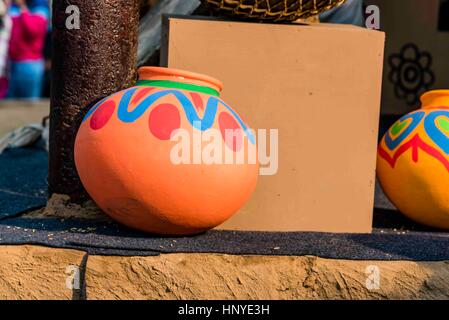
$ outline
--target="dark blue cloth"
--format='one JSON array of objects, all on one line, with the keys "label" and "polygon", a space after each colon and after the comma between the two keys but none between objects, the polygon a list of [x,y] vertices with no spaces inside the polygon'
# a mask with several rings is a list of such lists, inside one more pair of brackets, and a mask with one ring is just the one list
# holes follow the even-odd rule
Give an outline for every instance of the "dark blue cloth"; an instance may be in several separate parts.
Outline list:
[{"label": "dark blue cloth", "polygon": [[197,236],[170,238],[154,236],[134,231],[111,222],[105,222],[51,219],[12,218],[0,222],[0,243],[13,245],[30,244],[62,248],[68,248],[86,251],[90,254],[102,255],[147,256],[174,253],[213,253],[243,255],[316,256],[324,258],[352,260],[374,260],[445,261],[449,260],[449,233],[424,231],[396,231],[390,227],[385,229],[376,229],[373,234],[340,234],[299,232],[287,233],[218,231],[211,231]]},{"label": "dark blue cloth", "polygon": [[47,190],[48,156],[45,150],[34,147],[30,148],[10,149],[5,151],[0,157],[0,219],[7,217],[14,216],[23,211],[46,205],[47,195]]}]

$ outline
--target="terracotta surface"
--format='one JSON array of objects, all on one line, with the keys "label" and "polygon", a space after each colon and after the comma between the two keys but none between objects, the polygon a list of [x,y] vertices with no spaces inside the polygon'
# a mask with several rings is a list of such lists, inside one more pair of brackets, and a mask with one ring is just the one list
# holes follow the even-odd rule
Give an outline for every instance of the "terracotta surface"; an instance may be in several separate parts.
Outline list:
[{"label": "terracotta surface", "polygon": [[422,97],[422,108],[403,117],[392,126],[383,138],[379,146],[377,172],[380,183],[385,193],[398,209],[410,218],[420,223],[437,228],[449,229],[449,137],[449,90],[440,90],[426,93]]},{"label": "terracotta surface", "polygon": [[[173,17],[165,22],[165,43],[162,49],[162,62],[170,67],[187,69],[212,75],[227,83],[222,95],[231,105],[235,103],[250,121],[254,129],[278,129],[279,146],[277,174],[270,176],[261,176],[254,197],[239,213],[221,227],[227,229],[281,231],[318,231],[363,233],[372,231],[372,219],[383,57],[385,35],[381,32],[367,30],[355,27],[322,24],[306,26],[302,25],[278,25],[177,18]],[[261,163],[261,168],[268,167]]]},{"label": "terracotta surface", "polygon": [[[162,68],[146,67],[140,69],[137,86],[113,95],[100,102],[89,111],[79,130],[75,145],[75,159],[78,172],[87,191],[101,209],[114,219],[133,228],[153,233],[174,235],[198,233],[216,227],[237,212],[247,201],[255,189],[258,176],[257,154],[255,137],[239,115],[218,97],[223,86],[221,82],[210,77],[184,71]],[[226,139],[227,130],[236,133],[232,139]],[[228,153],[231,157],[231,163],[226,162]],[[255,160],[249,160],[252,153]],[[241,163],[237,162],[238,157],[242,159]]]}]

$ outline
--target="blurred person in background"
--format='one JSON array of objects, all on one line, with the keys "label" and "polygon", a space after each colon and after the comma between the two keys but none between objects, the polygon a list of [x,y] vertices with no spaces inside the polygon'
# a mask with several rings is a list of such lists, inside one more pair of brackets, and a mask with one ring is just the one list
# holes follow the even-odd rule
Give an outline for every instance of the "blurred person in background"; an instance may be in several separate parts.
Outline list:
[{"label": "blurred person in background", "polygon": [[12,0],[13,4],[10,9],[10,14],[12,21],[12,27],[9,50],[10,72],[8,98],[35,100],[40,98],[42,93],[44,72],[44,61],[43,50],[48,27],[49,11],[47,0]]},{"label": "blurred person in background", "polygon": [[52,19],[51,15],[52,1],[54,0],[48,0],[48,4],[50,9],[49,12],[49,20],[47,32],[43,51],[44,57],[45,66],[43,86],[42,97],[48,98],[50,97],[51,89],[52,53]]},{"label": "blurred person in background", "polygon": [[9,43],[12,23],[7,13],[8,8],[9,4],[9,0],[0,0],[0,99],[5,98],[8,88],[7,69],[8,53]]}]

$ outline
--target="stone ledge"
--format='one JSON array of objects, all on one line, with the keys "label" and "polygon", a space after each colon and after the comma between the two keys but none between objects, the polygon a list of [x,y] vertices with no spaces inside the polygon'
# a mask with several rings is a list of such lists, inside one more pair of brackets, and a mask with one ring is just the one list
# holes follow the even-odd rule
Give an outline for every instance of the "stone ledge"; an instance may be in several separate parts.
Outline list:
[{"label": "stone ledge", "polygon": [[[151,257],[87,256],[83,251],[46,248],[46,247],[23,245],[25,246],[0,246],[0,299],[91,299],[95,300],[108,299],[449,299],[449,262],[363,261],[331,260],[311,257],[242,256],[211,254],[168,254]],[[85,292],[68,289],[66,283],[69,276],[66,272],[69,265],[80,267]],[[366,288],[367,275],[365,270],[369,266],[377,266],[380,271],[380,289],[371,291]]]},{"label": "stone ledge", "polygon": [[52,249],[44,247],[24,245],[22,246],[0,246],[0,299],[3,300],[31,300],[44,299],[49,300],[72,299],[79,299],[79,292],[69,289],[66,284],[67,279],[69,275],[67,272],[69,266],[74,266],[82,269],[83,261],[86,255],[83,251],[59,249]]},{"label": "stone ledge", "polygon": [[[88,299],[445,299],[449,298],[449,262],[418,263],[412,262],[353,261],[331,260],[309,257],[236,256],[209,254],[172,254],[156,257],[89,257],[86,273],[86,291]],[[366,288],[366,268],[371,265],[378,266],[381,274],[380,289],[371,291]]]}]

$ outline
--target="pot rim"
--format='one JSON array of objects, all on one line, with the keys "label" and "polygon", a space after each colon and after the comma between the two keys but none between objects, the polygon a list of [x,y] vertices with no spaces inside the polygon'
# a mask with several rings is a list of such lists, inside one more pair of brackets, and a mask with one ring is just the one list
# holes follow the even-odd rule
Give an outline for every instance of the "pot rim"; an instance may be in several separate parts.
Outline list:
[{"label": "pot rim", "polygon": [[219,80],[213,77],[199,73],[197,73],[180,69],[161,67],[147,66],[149,67],[140,67],[138,70],[139,80],[155,80],[160,77],[167,78],[174,78],[174,81],[179,80],[183,82],[195,84],[201,84],[205,86],[210,87],[219,92],[223,91],[223,83]]},{"label": "pot rim", "polygon": [[433,90],[426,92],[422,94],[420,100],[421,100],[422,108],[430,107],[435,106],[449,106],[449,90],[447,89],[436,89],[438,90]]}]

